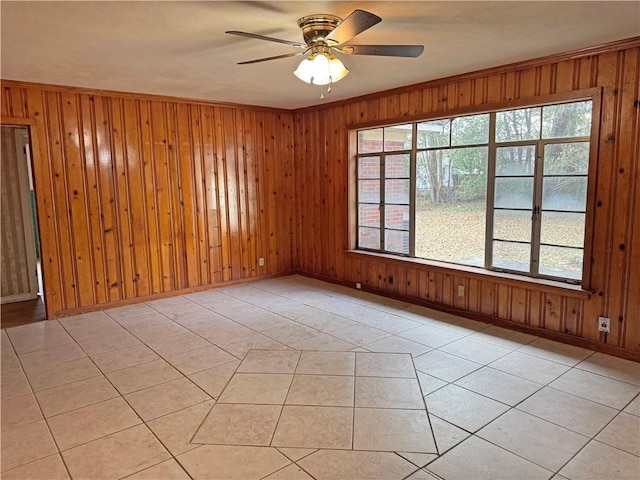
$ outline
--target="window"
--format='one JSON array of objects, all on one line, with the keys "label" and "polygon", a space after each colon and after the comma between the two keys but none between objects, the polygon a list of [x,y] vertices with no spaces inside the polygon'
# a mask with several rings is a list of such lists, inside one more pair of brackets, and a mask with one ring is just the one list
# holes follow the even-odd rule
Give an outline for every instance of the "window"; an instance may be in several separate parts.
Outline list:
[{"label": "window", "polygon": [[522,108],[361,130],[357,131],[357,248],[472,266],[577,283],[582,277],[592,106],[592,100]]}]

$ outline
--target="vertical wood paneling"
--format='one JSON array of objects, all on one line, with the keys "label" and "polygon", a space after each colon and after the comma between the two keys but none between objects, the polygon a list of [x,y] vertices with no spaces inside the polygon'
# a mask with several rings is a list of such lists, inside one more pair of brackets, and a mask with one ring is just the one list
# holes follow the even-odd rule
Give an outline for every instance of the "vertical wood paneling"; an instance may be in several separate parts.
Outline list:
[{"label": "vertical wood paneling", "polygon": [[[612,250],[610,262],[608,285],[610,289],[608,297],[609,303],[609,314],[612,320],[609,340],[616,344],[621,344],[622,340],[623,324],[619,319],[624,319],[624,313],[625,293],[628,289],[627,280],[627,270],[630,266],[628,245],[630,241],[629,234],[629,225],[633,218],[628,215],[616,215],[612,223],[611,233],[612,237]],[[634,163],[638,163],[640,159],[633,156],[635,142],[640,133],[637,129],[637,121],[622,121],[617,124],[616,139],[616,152],[615,156],[613,211],[622,212],[626,210],[633,191],[630,181]],[[620,80],[621,87],[618,91],[620,118],[629,120],[633,119],[635,113],[640,115],[640,99],[636,97],[637,85],[639,78],[638,54],[640,49],[623,52]]]},{"label": "vertical wood paneling", "polygon": [[122,263],[122,256],[119,249],[120,240],[120,229],[117,222],[115,197],[116,167],[112,138],[109,129],[109,108],[108,99],[101,97],[95,97],[94,103],[95,113],[94,119],[95,125],[95,140],[94,147],[96,151],[97,171],[96,185],[99,192],[99,208],[102,232],[98,232],[103,235],[102,260],[104,262],[107,297],[108,302],[118,301],[123,298],[122,285],[120,278],[120,267]]},{"label": "vertical wood paneling", "polygon": [[87,200],[88,227],[90,239],[92,267],[95,274],[95,303],[108,303],[107,278],[103,255],[104,249],[104,232],[102,207],[100,203],[100,183],[98,177],[98,171],[97,148],[95,144],[96,128],[95,121],[94,96],[85,96],[80,98],[81,121],[82,127],[82,138],[86,179],[84,183],[88,188],[86,194]]},{"label": "vertical wood paneling", "polygon": [[[31,133],[38,150],[34,152],[34,172],[44,267],[46,301],[49,317],[61,316],[67,311],[244,278],[290,271],[293,267],[291,248],[294,185],[292,112],[200,104],[154,98],[83,93],[59,87],[23,86],[14,82],[2,82],[2,117],[32,121]],[[265,267],[258,267],[258,258],[265,257]]]},{"label": "vertical wood paneling", "polygon": [[[177,141],[175,150],[178,157],[176,162],[179,178],[179,191],[177,208],[182,217],[183,239],[182,248],[178,248],[178,255],[182,256],[186,287],[194,287],[200,285],[200,253],[199,242],[200,234],[198,226],[197,196],[202,192],[196,188],[196,168],[200,166],[200,156],[195,154],[192,159],[191,123],[189,116],[189,105],[177,105],[176,134]],[[193,163],[193,168],[188,168],[185,164],[189,163]],[[193,195],[188,194],[193,191]]]},{"label": "vertical wood paneling", "polygon": [[[477,312],[518,323],[600,341],[606,340],[597,330],[596,316],[603,315],[612,319],[612,331],[606,342],[640,352],[640,299],[638,226],[640,214],[640,200],[629,201],[638,197],[640,65],[640,49],[636,46],[567,60],[547,61],[497,72],[419,85],[410,90],[383,92],[378,95],[296,112],[296,173],[300,181],[296,190],[298,254],[301,270],[346,282],[360,281],[371,287],[426,300],[462,311]],[[592,258],[585,258],[592,268],[588,288],[594,292],[590,297],[546,288],[533,283],[527,285],[489,276],[481,280],[458,271],[419,265],[404,266],[393,260],[368,256],[363,262],[345,252],[348,246],[340,246],[339,239],[349,237],[349,223],[336,223],[334,212],[327,215],[317,202],[321,199],[348,199],[349,159],[345,140],[333,134],[335,126],[348,130],[350,124],[401,123],[406,114],[430,116],[447,115],[446,111],[517,99],[534,101],[537,96],[595,87],[602,88],[600,131],[596,168],[591,174],[595,180],[592,250]],[[406,268],[406,288],[388,284],[388,275],[394,274],[397,279],[402,268]],[[334,248],[328,248],[319,232],[334,231]],[[465,298],[456,297],[458,284],[465,284]],[[345,265],[343,273],[331,268],[335,265]],[[350,205],[340,207],[345,213]]]},{"label": "vertical wood paneling", "polygon": [[[112,142],[110,146],[111,160],[114,187],[113,199],[116,221],[118,242],[115,247],[119,261],[119,270],[110,277],[110,284],[121,284],[121,298],[132,298],[136,296],[136,290],[134,281],[135,275],[135,264],[133,256],[133,241],[130,211],[131,211],[131,200],[127,167],[127,151],[124,133],[124,109],[121,100],[111,101],[111,112],[107,125],[111,125]],[[45,296],[49,293],[46,287]],[[116,262],[116,258],[110,261]]]},{"label": "vertical wood paneling", "polygon": [[[40,118],[41,124],[35,123],[31,130],[31,139],[33,150],[33,156],[35,191],[38,207],[38,216],[42,265],[46,294],[47,308],[52,312],[63,309],[64,302],[61,276],[62,270],[58,238],[59,224],[57,217],[59,213],[66,215],[67,212],[57,212],[53,184],[55,176],[52,164],[51,147],[51,142],[46,140],[49,136],[48,119],[45,93],[39,89],[33,88],[26,88],[26,97],[31,118]],[[35,177],[36,173],[39,173],[39,179]]]},{"label": "vertical wood paneling", "polygon": [[[76,283],[75,252],[72,242],[70,223],[72,218],[66,177],[67,163],[63,145],[64,141],[61,118],[59,93],[53,92],[47,92],[47,113],[46,124],[49,148],[48,157],[52,166],[54,207],[58,213],[56,217],[57,222],[55,236],[57,251],[49,253],[61,258],[58,273],[62,294],[62,302],[61,309],[74,308],[80,306],[77,295]],[[34,160],[34,178],[36,185],[44,183],[46,179],[40,177],[39,162]],[[90,284],[86,287],[91,290],[94,286]],[[37,190],[37,196],[41,192]]]}]

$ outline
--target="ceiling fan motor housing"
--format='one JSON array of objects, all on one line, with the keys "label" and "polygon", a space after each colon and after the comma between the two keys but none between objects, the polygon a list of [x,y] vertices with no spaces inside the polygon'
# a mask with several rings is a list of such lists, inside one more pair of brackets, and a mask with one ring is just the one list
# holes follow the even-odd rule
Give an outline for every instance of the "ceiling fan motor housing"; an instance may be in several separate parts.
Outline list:
[{"label": "ceiling fan motor housing", "polygon": [[306,16],[299,19],[298,24],[302,31],[304,39],[308,46],[313,46],[319,43],[324,44],[331,43],[331,41],[325,41],[325,37],[330,33],[342,22],[341,18],[333,15],[325,14],[315,14],[317,15]]}]

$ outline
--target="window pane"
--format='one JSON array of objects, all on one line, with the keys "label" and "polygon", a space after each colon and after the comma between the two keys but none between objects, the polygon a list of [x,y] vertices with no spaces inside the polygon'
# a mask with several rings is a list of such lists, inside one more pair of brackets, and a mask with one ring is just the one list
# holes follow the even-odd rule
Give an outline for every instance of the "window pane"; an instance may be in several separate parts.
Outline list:
[{"label": "window pane", "polygon": [[410,150],[412,147],[412,124],[403,125],[388,127],[384,128],[384,151]]},{"label": "window pane", "polygon": [[410,180],[395,180],[386,180],[385,185],[385,203],[405,204],[409,204]]},{"label": "window pane", "polygon": [[546,275],[577,280],[581,279],[582,275],[583,261],[583,250],[557,247],[543,246],[540,247],[540,253],[539,274]]},{"label": "window pane", "polygon": [[546,210],[586,211],[586,201],[587,177],[552,177],[543,179],[543,191],[542,208]]},{"label": "window pane", "polygon": [[374,205],[366,204],[361,204],[358,206],[359,212],[358,221],[360,226],[379,227],[380,225],[380,210],[379,205],[375,204]]},{"label": "window pane", "polygon": [[543,107],[543,138],[555,138],[585,136],[589,136],[591,129],[592,101],[579,102],[547,106]]},{"label": "window pane", "polygon": [[374,178],[380,178],[380,158],[376,156],[377,157],[362,157],[358,159],[358,177],[363,179]]},{"label": "window pane", "polygon": [[380,180],[360,180],[358,183],[358,196],[359,202],[364,203],[380,203]]},{"label": "window pane", "polygon": [[541,107],[535,107],[499,112],[496,113],[496,141],[500,142],[507,141],[536,140],[540,138],[540,123]]},{"label": "window pane", "polygon": [[416,253],[417,257],[471,265],[484,266],[486,211],[487,159],[488,147],[471,147],[446,150],[437,150],[426,152],[418,152],[416,175]]},{"label": "window pane", "polygon": [[585,220],[585,214],[579,213],[541,212],[541,243],[578,247],[584,247]]},{"label": "window pane", "polygon": [[470,147],[446,150],[434,150],[426,152],[418,152],[417,157],[416,180],[417,201],[437,203],[449,203],[457,201],[485,200],[486,196],[487,161],[488,147]]},{"label": "window pane", "polygon": [[359,227],[359,233],[358,244],[360,248],[380,249],[380,230],[373,228]]},{"label": "window pane", "polygon": [[517,175],[530,176],[534,174],[535,164],[535,145],[528,145],[524,146],[502,147],[496,148],[496,176],[513,176]]},{"label": "window pane", "polygon": [[417,148],[421,149],[448,146],[450,145],[450,119],[441,119],[432,121],[419,123],[417,127]]},{"label": "window pane", "polygon": [[497,239],[530,242],[532,234],[532,220],[531,212],[526,211],[508,210],[494,210],[494,226],[493,237]]},{"label": "window pane", "polygon": [[385,227],[388,228],[408,230],[409,228],[409,206],[399,205],[391,205],[387,204],[385,207]]},{"label": "window pane", "polygon": [[533,206],[533,178],[495,178],[495,207],[506,208],[516,208],[531,209]]},{"label": "window pane", "polygon": [[456,118],[452,120],[451,128],[452,132],[452,146],[488,143],[489,135],[489,114],[482,114]]},{"label": "window pane", "polygon": [[362,130],[358,132],[358,153],[383,152],[383,129],[379,128],[379,129]]},{"label": "window pane", "polygon": [[410,177],[410,154],[401,154],[397,155],[387,155],[385,158],[385,174],[387,178],[406,178]]},{"label": "window pane", "polygon": [[418,203],[416,210],[416,225],[415,229],[416,243],[416,257],[476,266],[484,266],[486,215],[486,204],[484,200],[470,202],[455,202],[448,204]]},{"label": "window pane", "polygon": [[389,230],[385,230],[385,250],[398,253],[409,254],[409,233],[405,231]]},{"label": "window pane", "polygon": [[493,241],[493,267],[519,271],[528,272],[530,271],[530,245],[528,244],[501,242],[502,241]]},{"label": "window pane", "polygon": [[567,143],[546,145],[544,151],[544,175],[585,175],[588,173],[589,159],[589,142],[577,142],[575,143]]}]

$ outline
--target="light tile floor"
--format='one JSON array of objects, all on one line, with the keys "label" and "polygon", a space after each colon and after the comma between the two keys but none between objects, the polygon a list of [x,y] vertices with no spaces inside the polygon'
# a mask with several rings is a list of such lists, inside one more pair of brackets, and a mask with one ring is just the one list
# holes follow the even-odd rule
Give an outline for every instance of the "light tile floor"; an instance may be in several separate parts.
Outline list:
[{"label": "light tile floor", "polygon": [[233,286],[9,329],[1,331],[2,375],[2,479],[118,479],[406,479],[640,479],[640,364],[298,276],[290,276],[239,286]]}]

